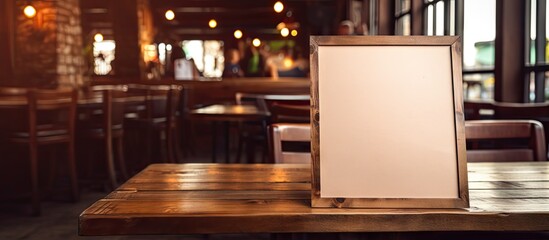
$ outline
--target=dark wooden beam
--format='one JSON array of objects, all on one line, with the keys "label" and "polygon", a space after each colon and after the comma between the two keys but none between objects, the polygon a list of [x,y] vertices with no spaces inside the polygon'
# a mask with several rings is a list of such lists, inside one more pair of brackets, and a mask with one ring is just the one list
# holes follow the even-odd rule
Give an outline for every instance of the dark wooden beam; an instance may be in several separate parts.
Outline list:
[{"label": "dark wooden beam", "polygon": [[378,35],[394,35],[395,33],[394,12],[395,6],[394,1],[379,1],[378,4]]},{"label": "dark wooden beam", "polygon": [[13,29],[14,23],[14,1],[1,1],[0,4],[0,70],[0,81],[2,82],[11,81],[13,74],[13,68],[14,60],[13,62],[14,52],[13,53],[14,45],[14,33]]},{"label": "dark wooden beam", "polygon": [[[171,8],[188,7],[198,7],[196,8],[207,7],[231,8],[238,9],[245,9],[257,7],[263,7],[268,6],[272,7],[276,1],[249,0],[182,0],[178,1],[170,0],[156,0],[151,2],[153,8],[163,8],[167,9]],[[306,4],[312,0],[285,0],[283,2],[286,9],[297,6]],[[335,0],[317,0],[314,2],[331,2]]]},{"label": "dark wooden beam", "polygon": [[525,39],[525,1],[508,1],[498,0],[496,3],[496,29],[495,52],[495,100],[505,102],[523,102],[525,98],[524,94],[525,78],[523,72],[525,48],[524,49]]},{"label": "dark wooden beam", "polygon": [[114,40],[118,43],[116,47],[114,69],[115,75],[122,77],[133,77],[140,78],[140,55],[138,23],[138,12],[136,0],[117,0],[111,2],[109,10],[113,13],[112,17]]},{"label": "dark wooden beam", "polygon": [[411,31],[411,35],[423,35],[424,33],[423,25],[424,21],[424,0],[411,0]]}]

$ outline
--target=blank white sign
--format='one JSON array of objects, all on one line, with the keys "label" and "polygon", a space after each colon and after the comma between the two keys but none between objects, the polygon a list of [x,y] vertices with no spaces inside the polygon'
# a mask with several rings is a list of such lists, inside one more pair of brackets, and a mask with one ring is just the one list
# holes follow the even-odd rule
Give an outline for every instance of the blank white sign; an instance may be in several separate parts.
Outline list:
[{"label": "blank white sign", "polygon": [[320,127],[320,184],[322,198],[459,198],[457,162],[451,64],[451,50],[449,46],[318,46],[318,52]]}]

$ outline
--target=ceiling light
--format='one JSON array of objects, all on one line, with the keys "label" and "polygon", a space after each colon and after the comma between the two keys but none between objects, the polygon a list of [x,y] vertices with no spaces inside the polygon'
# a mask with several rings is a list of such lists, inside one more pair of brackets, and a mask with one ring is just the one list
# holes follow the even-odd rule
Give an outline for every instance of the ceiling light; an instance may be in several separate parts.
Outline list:
[{"label": "ceiling light", "polygon": [[298,35],[298,31],[294,29],[294,30],[291,31],[291,35],[295,37],[296,36]]},{"label": "ceiling light", "polygon": [[174,19],[175,17],[175,13],[171,10],[167,10],[165,13],[165,15],[166,19],[170,21]]},{"label": "ceiling light", "polygon": [[94,41],[97,42],[102,42],[104,39],[103,35],[100,33],[96,33],[94,36]]},{"label": "ceiling light", "polygon": [[274,4],[274,8],[273,6],[275,12],[279,13],[283,11],[284,7],[284,5],[279,1],[278,1]]},{"label": "ceiling light", "polygon": [[289,34],[289,29],[287,28],[282,28],[280,32],[283,37],[287,37]]},{"label": "ceiling light", "polygon": [[281,23],[277,24],[276,28],[278,29],[276,30],[282,30],[280,29],[286,28],[286,24],[283,22],[279,22]]},{"label": "ceiling light", "polygon": [[234,33],[234,37],[237,39],[241,39],[243,35],[242,31],[240,30],[235,30]]},{"label": "ceiling light", "polygon": [[254,47],[258,47],[262,44],[261,43],[260,39],[256,38],[254,38],[252,42],[252,43]]},{"label": "ceiling light", "polygon": [[31,18],[35,16],[36,14],[36,10],[32,5],[28,5],[24,7],[23,12],[26,17]]},{"label": "ceiling light", "polygon": [[212,29],[216,27],[217,25],[217,21],[215,19],[211,19],[208,24],[211,29],[212,27]]}]

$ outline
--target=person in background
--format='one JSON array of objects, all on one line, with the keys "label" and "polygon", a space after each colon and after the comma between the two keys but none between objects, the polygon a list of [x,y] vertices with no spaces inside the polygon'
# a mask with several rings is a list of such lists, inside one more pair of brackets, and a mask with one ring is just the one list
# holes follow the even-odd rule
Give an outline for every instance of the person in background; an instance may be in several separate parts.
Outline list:
[{"label": "person in background", "polygon": [[240,66],[240,54],[238,50],[236,49],[228,49],[227,54],[224,71],[223,72],[223,78],[227,78],[242,77],[244,76],[244,72],[243,72],[241,67]]},{"label": "person in background", "polygon": [[280,51],[278,55],[273,56],[267,60],[267,65],[273,79],[277,79],[280,77],[307,77],[308,61],[303,57],[299,58],[298,56],[296,59],[296,54],[292,54],[287,46],[284,46]]},{"label": "person in background", "polygon": [[264,59],[258,48],[255,47],[250,45],[245,50],[244,58],[241,60],[242,66],[241,64],[242,67],[245,71],[245,76],[248,77],[263,77],[264,75],[264,68],[265,66]]},{"label": "person in background", "polygon": [[355,31],[355,27],[353,22],[349,20],[345,20],[341,22],[340,23],[338,29],[338,35],[354,35]]}]

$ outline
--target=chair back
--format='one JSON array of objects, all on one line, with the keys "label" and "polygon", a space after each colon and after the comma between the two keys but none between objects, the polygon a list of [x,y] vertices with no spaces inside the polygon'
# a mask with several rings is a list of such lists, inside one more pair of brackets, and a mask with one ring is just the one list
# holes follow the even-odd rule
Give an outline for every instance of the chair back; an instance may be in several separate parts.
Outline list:
[{"label": "chair back", "polygon": [[29,90],[27,94],[28,102],[28,127],[29,139],[32,141],[37,138],[38,131],[45,128],[62,131],[66,131],[65,135],[69,137],[68,141],[74,141],[74,133],[76,113],[77,91],[74,89],[45,90],[33,89],[35,90]]},{"label": "chair back", "polygon": [[170,88],[160,88],[155,86],[148,89],[146,102],[147,116],[150,120],[155,120],[165,121],[169,110],[168,107],[168,97],[170,94]]},{"label": "chair back", "polygon": [[[545,139],[543,127],[540,122],[533,120],[477,120],[473,121],[466,121],[465,126],[465,132],[466,138],[470,145],[467,151],[467,158],[469,162],[483,162],[506,161],[543,161],[547,160],[547,156]],[[487,149],[479,149],[475,142],[479,140],[505,140],[516,141],[512,143],[501,143]],[[516,140],[525,139],[528,141],[525,147],[518,147]]]},{"label": "chair back", "polygon": [[28,89],[26,88],[6,87],[0,87],[0,96],[25,96],[27,95]]},{"label": "chair back", "polygon": [[287,104],[276,102],[274,102],[271,106],[270,110],[271,114],[271,123],[310,123],[310,105],[299,105]]},{"label": "chair back", "polygon": [[168,93],[167,100],[167,106],[166,111],[167,111],[166,115],[168,124],[166,124],[170,127],[175,127],[175,125],[177,121],[178,112],[181,100],[180,98],[181,96],[181,89],[176,86],[172,86],[174,87],[170,88]]},{"label": "chair back", "polygon": [[124,97],[126,96],[124,90],[112,89],[108,89],[106,90],[101,90],[102,98],[103,98],[102,111],[101,115],[102,115],[103,124],[102,128],[108,131],[111,131],[115,129],[122,131],[123,129],[124,118],[125,110],[125,102]]},{"label": "chair back", "polygon": [[311,154],[303,152],[291,152],[283,150],[282,145],[283,142],[311,142],[310,126],[309,124],[289,123],[282,123],[278,124],[271,124],[272,143],[272,147],[274,158],[275,163],[311,163]]}]

